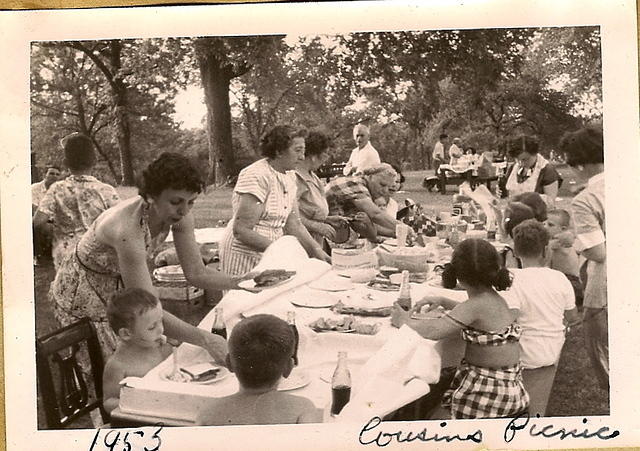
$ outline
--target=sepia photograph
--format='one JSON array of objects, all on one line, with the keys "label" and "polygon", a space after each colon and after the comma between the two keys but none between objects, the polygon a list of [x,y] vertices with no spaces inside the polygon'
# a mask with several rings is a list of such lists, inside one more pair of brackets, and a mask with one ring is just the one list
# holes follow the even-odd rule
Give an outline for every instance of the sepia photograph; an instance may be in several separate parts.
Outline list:
[{"label": "sepia photograph", "polygon": [[[634,374],[638,354],[629,340],[638,315],[628,288],[633,282],[633,206],[638,199],[638,83],[635,21],[619,22],[635,5],[605,9],[605,2],[593,1],[582,11],[577,1],[560,15],[530,4],[511,18],[498,14],[505,1],[463,6],[384,2],[176,7],[10,13],[0,18],[20,30],[15,62],[12,96],[20,108],[4,110],[8,168],[2,177],[3,284],[12,297],[4,296],[7,436],[20,415],[13,450],[26,434],[63,436],[72,449],[200,449],[213,439],[221,449],[344,448],[403,446],[537,448],[628,446],[638,443]],[[9,398],[18,396],[29,410],[18,413]]]}]

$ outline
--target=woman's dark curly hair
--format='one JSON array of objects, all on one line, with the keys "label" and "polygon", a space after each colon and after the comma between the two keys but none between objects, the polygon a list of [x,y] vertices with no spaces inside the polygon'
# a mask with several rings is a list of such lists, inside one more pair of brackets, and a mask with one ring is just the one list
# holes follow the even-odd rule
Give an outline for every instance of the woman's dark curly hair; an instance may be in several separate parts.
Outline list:
[{"label": "woman's dark curly hair", "polygon": [[523,152],[528,153],[532,155],[538,154],[539,150],[539,143],[537,139],[533,137],[524,135],[519,137],[512,139],[508,141],[508,152],[510,156],[515,158]]},{"label": "woman's dark curly hair", "polygon": [[94,146],[92,140],[86,135],[79,133],[73,133],[66,136],[60,141],[63,148],[65,157],[64,158],[65,164],[70,171],[79,171],[91,169],[94,165],[96,160],[94,152]]},{"label": "woman's dark curly hair", "polygon": [[260,147],[262,155],[271,159],[275,158],[282,152],[289,148],[293,139],[297,137],[306,138],[306,132],[304,129],[298,130],[288,125],[278,125],[271,129],[261,140]]},{"label": "woman's dark curly hair", "polygon": [[502,264],[500,256],[493,245],[483,239],[465,239],[455,248],[451,262],[445,269],[442,276],[443,286],[450,289],[455,288],[458,280],[470,286],[477,287],[495,288],[500,291],[508,289],[511,285],[511,276],[509,272]]},{"label": "woman's dark curly hair", "polygon": [[313,156],[317,156],[322,154],[327,151],[331,143],[329,138],[324,134],[320,132],[316,131],[310,131],[305,140],[305,157]]},{"label": "woman's dark curly hair", "polygon": [[160,195],[166,189],[182,190],[194,193],[199,193],[203,191],[204,187],[204,182],[200,173],[188,158],[180,154],[172,152],[164,152],[144,170],[142,176],[142,182],[139,188],[139,194],[146,199]]},{"label": "woman's dark curly hair", "polygon": [[593,164],[604,163],[603,134],[601,125],[591,125],[577,131],[566,133],[563,137],[560,143],[559,150],[567,156],[567,163],[571,166],[576,166],[586,164]]}]

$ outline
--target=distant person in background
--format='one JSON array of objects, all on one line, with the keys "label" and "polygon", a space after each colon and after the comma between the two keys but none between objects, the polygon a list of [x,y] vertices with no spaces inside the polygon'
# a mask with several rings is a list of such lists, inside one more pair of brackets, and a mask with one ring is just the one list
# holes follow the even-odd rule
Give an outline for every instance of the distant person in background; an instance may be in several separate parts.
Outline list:
[{"label": "distant person in background", "polygon": [[544,199],[549,208],[554,208],[561,178],[553,165],[539,153],[539,142],[531,137],[523,136],[509,141],[509,155],[517,161],[507,170],[505,187],[509,197],[528,192],[534,192],[544,195]]},{"label": "distant person in background", "polygon": [[462,144],[462,140],[457,137],[453,139],[453,143],[449,149],[449,158],[450,156],[449,164],[453,166],[457,163],[459,158],[463,155]]},{"label": "distant person in background", "polygon": [[572,200],[571,206],[576,235],[576,248],[587,260],[587,277],[583,301],[584,311],[583,325],[585,344],[601,388],[609,390],[608,316],[606,261],[605,192],[604,155],[602,129],[594,126],[585,128],[565,135],[560,144],[560,149],[567,157],[567,162],[587,183],[587,187]]},{"label": "distant person in background", "polygon": [[[46,223],[36,227],[34,222],[33,229],[34,265],[39,265],[43,258],[51,258],[52,239],[51,235],[52,233],[50,224]],[[60,178],[61,172],[59,167],[55,166],[48,166],[43,180],[32,184],[31,186],[32,204],[32,216],[34,216],[41,202],[50,186]]]},{"label": "distant person in background", "polygon": [[53,222],[53,248],[52,252],[54,267],[57,269],[64,256],[74,248],[76,243],[94,221],[101,213],[119,202],[119,195],[112,186],[101,182],[90,174],[96,160],[92,141],[86,135],[75,133],[64,138],[61,142],[64,152],[64,163],[70,172],[70,176],[52,185],[43,198],[33,220],[35,228],[41,227],[49,221]]},{"label": "distant person in background", "polygon": [[448,153],[445,149],[445,147],[448,143],[448,135],[443,133],[444,134],[440,134],[438,141],[434,147],[432,156],[434,173],[437,174],[439,168],[441,164],[445,164],[448,159]]},{"label": "distant person in background", "polygon": [[351,153],[350,157],[343,171],[344,176],[353,175],[373,166],[380,164],[381,160],[377,151],[370,143],[370,130],[365,124],[358,124],[354,127],[353,136],[357,146]]}]

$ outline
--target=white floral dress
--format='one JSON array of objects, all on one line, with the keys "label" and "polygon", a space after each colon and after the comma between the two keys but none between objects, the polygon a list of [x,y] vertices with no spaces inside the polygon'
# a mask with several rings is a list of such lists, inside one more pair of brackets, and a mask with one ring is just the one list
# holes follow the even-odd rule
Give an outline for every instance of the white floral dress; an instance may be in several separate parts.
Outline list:
[{"label": "white floral dress", "polygon": [[110,185],[101,182],[92,176],[84,175],[71,175],[64,180],[54,183],[46,193],[39,204],[38,210],[47,215],[53,222],[53,245],[52,254],[55,268],[57,269],[67,253],[74,249],[76,243],[101,213],[118,203],[120,199],[115,189]]}]

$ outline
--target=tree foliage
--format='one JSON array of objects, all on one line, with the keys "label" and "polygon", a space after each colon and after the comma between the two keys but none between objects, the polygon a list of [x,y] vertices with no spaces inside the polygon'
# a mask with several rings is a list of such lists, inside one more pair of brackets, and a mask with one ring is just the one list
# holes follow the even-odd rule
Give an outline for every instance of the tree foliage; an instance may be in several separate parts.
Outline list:
[{"label": "tree foliage", "polygon": [[[225,180],[258,156],[259,142],[264,133],[279,122],[325,131],[333,140],[333,160],[344,162],[353,146],[351,131],[356,122],[365,122],[372,128],[372,141],[384,160],[418,169],[429,167],[433,145],[441,132],[462,138],[466,146],[497,148],[510,137],[523,133],[536,135],[547,149],[553,147],[563,132],[602,115],[600,32],[598,27],[568,27],[560,28],[414,31],[356,33],[341,35],[215,37],[34,43],[32,47],[31,107],[32,147],[40,164],[60,158],[58,140],[71,131],[82,131],[92,138],[100,155],[99,168],[109,180],[131,183],[135,170],[144,166],[163,150],[175,150],[196,158],[209,169],[209,181]],[[208,113],[205,130],[182,130],[173,119],[175,96],[183,87],[201,82]]]}]

